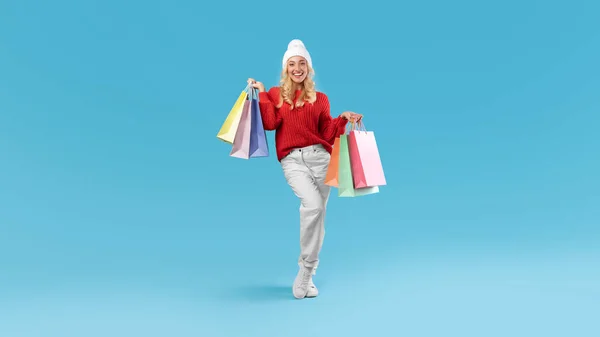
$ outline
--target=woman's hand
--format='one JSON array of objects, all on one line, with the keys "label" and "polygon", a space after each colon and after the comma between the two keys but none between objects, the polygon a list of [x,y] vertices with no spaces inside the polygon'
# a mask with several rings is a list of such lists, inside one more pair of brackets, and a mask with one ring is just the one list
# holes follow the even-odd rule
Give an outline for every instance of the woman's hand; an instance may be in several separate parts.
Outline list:
[{"label": "woman's hand", "polygon": [[249,78],[248,80],[248,84],[252,86],[252,87],[257,89],[261,92],[265,92],[265,88],[263,84],[264,83],[258,82],[252,78]]},{"label": "woman's hand", "polygon": [[359,122],[362,118],[363,116],[360,114],[355,113],[350,111],[346,111],[342,113],[341,116],[347,120],[355,123]]}]

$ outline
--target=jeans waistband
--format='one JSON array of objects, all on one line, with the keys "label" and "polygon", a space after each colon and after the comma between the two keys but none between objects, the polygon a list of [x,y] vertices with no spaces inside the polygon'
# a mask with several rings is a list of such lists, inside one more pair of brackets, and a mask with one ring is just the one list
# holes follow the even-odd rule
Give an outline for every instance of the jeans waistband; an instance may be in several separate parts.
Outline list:
[{"label": "jeans waistband", "polygon": [[295,148],[290,151],[290,153],[299,152],[303,152],[312,150],[315,151],[319,149],[324,149],[323,145],[319,144],[315,144],[317,145],[312,145],[300,148]]}]

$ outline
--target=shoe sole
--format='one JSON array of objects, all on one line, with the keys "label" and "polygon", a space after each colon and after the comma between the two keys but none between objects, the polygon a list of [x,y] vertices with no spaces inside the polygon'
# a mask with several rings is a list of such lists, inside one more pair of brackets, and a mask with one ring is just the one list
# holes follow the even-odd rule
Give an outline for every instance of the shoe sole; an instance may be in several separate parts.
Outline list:
[{"label": "shoe sole", "polygon": [[298,299],[311,298],[315,298],[319,295],[318,294],[314,295],[309,295],[308,291],[303,297],[299,297],[295,295],[292,291],[294,298]]}]

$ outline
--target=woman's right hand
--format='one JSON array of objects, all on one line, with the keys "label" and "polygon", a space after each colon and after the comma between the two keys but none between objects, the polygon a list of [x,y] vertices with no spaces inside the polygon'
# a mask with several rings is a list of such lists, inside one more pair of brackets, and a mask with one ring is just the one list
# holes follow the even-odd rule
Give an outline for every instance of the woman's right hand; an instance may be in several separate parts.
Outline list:
[{"label": "woman's right hand", "polygon": [[249,78],[248,80],[248,84],[252,86],[252,87],[257,89],[261,92],[265,92],[265,88],[262,82],[258,82],[252,78]]}]

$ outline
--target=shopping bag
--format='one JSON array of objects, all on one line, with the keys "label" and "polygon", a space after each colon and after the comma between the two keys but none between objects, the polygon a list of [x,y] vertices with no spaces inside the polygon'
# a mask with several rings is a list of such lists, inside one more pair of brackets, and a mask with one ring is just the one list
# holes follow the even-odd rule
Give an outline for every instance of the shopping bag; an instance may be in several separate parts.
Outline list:
[{"label": "shopping bag", "polygon": [[249,86],[247,86],[240,94],[234,104],[227,117],[221,127],[216,137],[229,144],[233,144],[239,124],[242,113],[243,108],[248,96],[248,90]]},{"label": "shopping bag", "polygon": [[355,197],[378,193],[380,188],[377,186],[361,188],[354,188],[350,155],[348,144],[348,134],[340,135],[339,163],[338,174],[338,197]]},{"label": "shopping bag", "polygon": [[252,115],[251,111],[251,100],[245,100],[243,105],[242,112],[238,125],[233,144],[230,156],[245,159],[249,159],[250,151],[250,142],[251,120]]},{"label": "shopping bag", "polygon": [[325,179],[323,184],[334,187],[338,187],[338,176],[340,145],[340,137],[335,138],[335,139],[327,170]]},{"label": "shopping bag", "polygon": [[263,125],[261,113],[258,101],[258,96],[257,89],[251,88],[251,120],[250,143],[250,150],[249,148],[250,157],[268,157],[269,153],[268,144],[266,136],[266,132]]},{"label": "shopping bag", "polygon": [[348,145],[350,156],[353,179],[355,188],[360,188],[386,185],[386,181],[376,141],[375,136],[373,131],[367,131],[361,120],[358,125],[358,129],[354,129],[354,122],[352,128],[348,135]]}]

